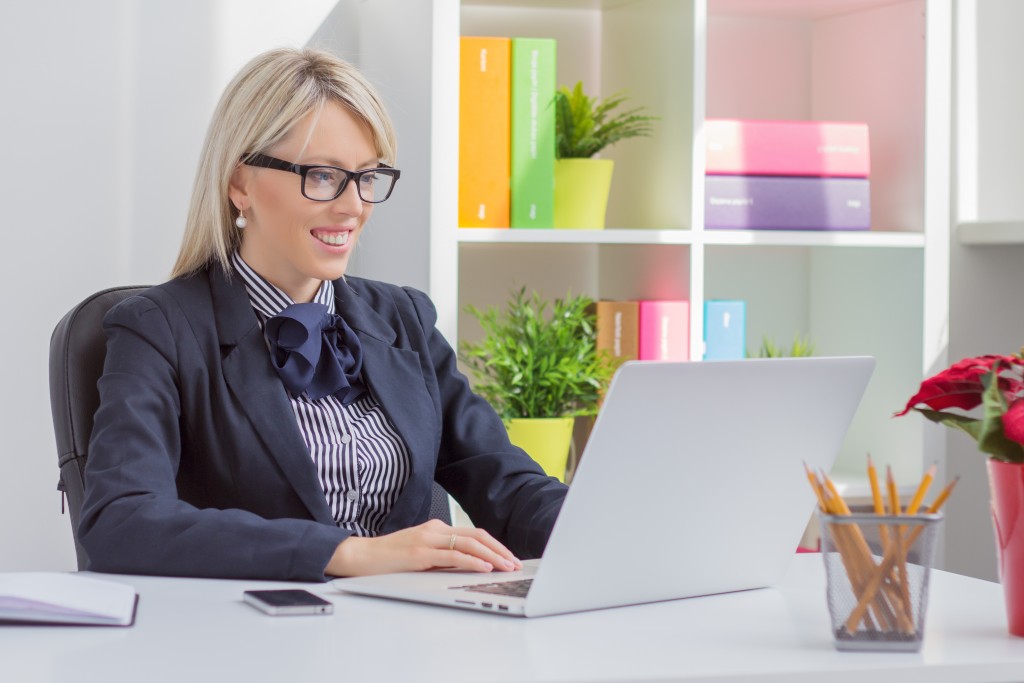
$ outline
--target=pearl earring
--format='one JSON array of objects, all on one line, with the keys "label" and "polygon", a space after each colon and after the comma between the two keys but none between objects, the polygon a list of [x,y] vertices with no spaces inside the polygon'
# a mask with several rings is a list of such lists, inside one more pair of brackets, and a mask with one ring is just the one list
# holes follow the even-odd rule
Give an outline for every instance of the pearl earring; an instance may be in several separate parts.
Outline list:
[{"label": "pearl earring", "polygon": [[248,222],[244,215],[240,212],[234,221],[237,228],[242,229],[247,228]]}]

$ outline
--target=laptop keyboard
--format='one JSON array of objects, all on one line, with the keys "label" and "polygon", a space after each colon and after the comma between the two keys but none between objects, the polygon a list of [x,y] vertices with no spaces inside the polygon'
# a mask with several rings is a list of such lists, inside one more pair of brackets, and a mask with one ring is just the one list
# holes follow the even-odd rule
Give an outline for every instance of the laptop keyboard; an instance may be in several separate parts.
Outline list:
[{"label": "laptop keyboard", "polygon": [[532,583],[532,579],[523,579],[483,584],[449,587],[453,590],[463,590],[491,594],[525,598]]}]

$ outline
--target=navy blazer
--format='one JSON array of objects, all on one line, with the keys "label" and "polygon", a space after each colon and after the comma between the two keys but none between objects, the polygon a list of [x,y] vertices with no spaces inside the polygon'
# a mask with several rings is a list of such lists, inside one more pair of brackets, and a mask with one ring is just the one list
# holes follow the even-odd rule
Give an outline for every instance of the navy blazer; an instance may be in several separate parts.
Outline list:
[{"label": "navy blazer", "polygon": [[[338,544],[350,535],[335,524],[285,390],[272,365],[268,349],[241,279],[213,266],[190,277],[173,280],[116,305],[103,320],[109,342],[85,475],[85,499],[78,533],[92,570],[144,574],[324,581],[325,568]],[[456,366],[455,352],[435,328],[436,312],[425,293],[352,276],[335,282],[336,310],[358,334],[364,354],[363,378],[409,449],[411,476],[381,529],[382,535],[427,521],[434,479],[453,495],[479,527],[486,529],[521,558],[540,557],[567,489],[509,441],[502,422],[486,401],[474,394]]]}]

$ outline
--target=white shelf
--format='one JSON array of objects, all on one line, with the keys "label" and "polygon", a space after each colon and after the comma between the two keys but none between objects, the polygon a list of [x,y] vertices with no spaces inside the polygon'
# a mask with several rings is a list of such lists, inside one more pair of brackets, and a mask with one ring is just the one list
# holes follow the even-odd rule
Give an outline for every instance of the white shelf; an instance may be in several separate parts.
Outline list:
[{"label": "white shelf", "polygon": [[458,232],[459,243],[522,244],[646,244],[652,245],[663,244],[692,244],[694,234],[689,230],[606,229],[602,230],[536,229],[500,229],[460,228]]},{"label": "white shelf", "polygon": [[571,244],[590,245],[613,244],[652,245],[686,245],[701,243],[711,246],[728,245],[803,247],[850,247],[920,249],[926,244],[923,233],[870,231],[856,232],[818,231],[775,231],[711,230],[698,233],[690,230],[609,229],[599,230],[535,229],[499,229],[459,228],[457,240],[461,243],[505,244]]},{"label": "white shelf", "polygon": [[957,226],[957,237],[960,243],[966,245],[1003,245],[1024,244],[1024,221],[1007,221],[1003,222],[974,222],[962,223]]},{"label": "white shelf", "polygon": [[925,238],[922,233],[869,231],[857,232],[819,231],[755,231],[733,230],[715,230],[704,232],[701,240],[708,245],[798,246],[816,247],[821,246],[889,248],[922,248],[925,244]]}]

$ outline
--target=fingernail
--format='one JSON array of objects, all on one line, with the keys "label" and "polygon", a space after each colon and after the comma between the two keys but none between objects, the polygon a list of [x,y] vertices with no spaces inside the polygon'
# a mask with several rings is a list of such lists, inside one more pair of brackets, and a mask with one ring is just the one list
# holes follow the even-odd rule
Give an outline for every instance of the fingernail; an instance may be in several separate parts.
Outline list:
[{"label": "fingernail", "polygon": [[485,571],[489,572],[493,570],[493,565],[487,562],[483,562],[484,570]]},{"label": "fingernail", "polygon": [[515,565],[511,561],[507,560],[503,560],[503,564],[504,568],[508,570],[512,570],[515,569]]}]

